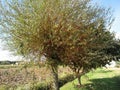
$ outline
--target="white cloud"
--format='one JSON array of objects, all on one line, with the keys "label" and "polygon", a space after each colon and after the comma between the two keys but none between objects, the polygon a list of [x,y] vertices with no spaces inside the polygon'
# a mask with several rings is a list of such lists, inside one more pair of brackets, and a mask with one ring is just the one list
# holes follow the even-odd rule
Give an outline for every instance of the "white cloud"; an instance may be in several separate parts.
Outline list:
[{"label": "white cloud", "polygon": [[0,61],[7,60],[8,60],[12,61],[19,60],[19,57],[17,56],[12,55],[9,51],[5,50],[2,50],[0,47]]},{"label": "white cloud", "polygon": [[7,60],[13,61],[18,60],[20,60],[20,57],[18,56],[11,55],[13,54],[7,50],[4,50],[3,48],[3,44],[0,39],[0,61]]}]

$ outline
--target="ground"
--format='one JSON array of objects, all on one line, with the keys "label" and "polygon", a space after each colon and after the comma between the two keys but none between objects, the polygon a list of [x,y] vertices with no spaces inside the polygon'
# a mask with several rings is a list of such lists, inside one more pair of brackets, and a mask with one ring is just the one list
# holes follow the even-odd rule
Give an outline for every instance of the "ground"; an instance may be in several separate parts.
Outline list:
[{"label": "ground", "polygon": [[[48,69],[44,67],[27,67],[27,68],[22,66],[18,67],[19,66],[0,66],[0,90],[4,90],[8,90],[9,87],[20,86],[19,88],[22,87],[19,85],[27,85],[28,83],[45,82],[49,82],[50,80],[50,73],[49,69]],[[61,86],[60,90],[120,90],[120,68],[99,68],[96,70],[94,70],[90,72],[83,76],[82,77],[82,86],[80,87],[79,88],[78,83],[76,79],[73,81],[66,84],[62,87]],[[60,65],[59,70],[59,77],[62,77],[68,74],[74,73],[67,67],[61,67]],[[28,86],[24,86],[27,87],[31,86],[31,84],[30,83]],[[22,90],[21,89],[17,89],[20,90]],[[6,86],[3,86],[4,85]],[[7,89],[6,88],[7,86]]]},{"label": "ground", "polygon": [[[45,82],[45,83],[49,83],[51,80],[51,74],[49,68],[50,67],[46,67],[32,66],[28,67],[30,66],[25,67],[27,66],[17,66],[13,65],[15,66],[7,65],[0,65],[0,90],[1,90],[1,86],[3,89],[3,86],[10,88],[11,87],[15,87],[23,85],[28,85],[40,83]],[[58,74],[59,72],[59,78],[61,78],[69,74],[72,74],[72,70],[67,67],[61,67],[60,65],[59,69]],[[2,90],[6,90],[8,89],[4,89]]]},{"label": "ground", "polygon": [[75,80],[71,82],[68,83],[62,87],[61,88],[60,90],[120,90],[120,68],[104,68],[100,69],[100,68],[94,71],[92,71],[88,73],[82,77],[82,84],[84,84],[80,87],[76,86],[77,84],[77,80]]}]

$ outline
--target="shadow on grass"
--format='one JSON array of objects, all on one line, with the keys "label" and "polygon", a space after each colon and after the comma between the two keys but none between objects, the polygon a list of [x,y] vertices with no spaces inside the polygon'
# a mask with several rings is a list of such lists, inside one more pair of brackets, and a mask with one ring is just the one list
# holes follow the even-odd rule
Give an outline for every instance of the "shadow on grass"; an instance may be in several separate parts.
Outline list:
[{"label": "shadow on grass", "polygon": [[83,87],[87,88],[84,90],[120,90],[120,76],[116,76],[112,78],[105,78],[95,79],[89,80],[93,83],[91,84],[87,84]]}]

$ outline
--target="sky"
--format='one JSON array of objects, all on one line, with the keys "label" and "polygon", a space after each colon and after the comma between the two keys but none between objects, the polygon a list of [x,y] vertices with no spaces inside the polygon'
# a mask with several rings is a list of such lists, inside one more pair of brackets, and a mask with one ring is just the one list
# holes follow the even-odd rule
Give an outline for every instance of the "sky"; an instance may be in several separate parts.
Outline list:
[{"label": "sky", "polygon": [[17,56],[15,56],[10,52],[4,48],[3,47],[2,41],[0,39],[0,61],[8,60],[11,61],[17,61],[15,60],[19,61],[21,58]]},{"label": "sky", "polygon": [[[115,17],[115,21],[114,21],[112,26],[111,31],[116,33],[116,38],[120,38],[120,0],[92,0],[94,1],[101,5],[105,7],[109,7],[107,8],[111,7],[113,11],[113,16]],[[19,60],[19,57],[16,57],[12,55],[11,54],[9,51],[5,50],[3,50],[3,47],[0,40],[0,61],[5,60],[9,60],[14,61],[15,60]]]},{"label": "sky", "polygon": [[120,0],[94,0],[97,2],[101,5],[108,8],[110,7],[113,11],[113,16],[115,19],[115,20],[112,25],[111,31],[116,33],[116,38],[120,38]]}]

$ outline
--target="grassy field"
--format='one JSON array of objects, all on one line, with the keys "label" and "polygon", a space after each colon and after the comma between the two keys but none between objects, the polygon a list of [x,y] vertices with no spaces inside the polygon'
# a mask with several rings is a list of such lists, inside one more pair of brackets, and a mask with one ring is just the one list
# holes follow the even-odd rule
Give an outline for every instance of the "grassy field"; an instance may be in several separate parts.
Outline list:
[{"label": "grassy field", "polygon": [[[30,88],[37,84],[42,83],[48,84],[51,80],[51,74],[49,69],[45,67],[34,66],[28,67],[30,66],[25,67],[20,65],[19,66],[15,65],[0,65],[0,90],[12,90],[9,88],[16,88],[13,90],[31,90],[29,89],[21,89],[21,87],[24,88]],[[58,71],[59,75],[59,79],[60,78],[67,76],[68,74],[72,74],[72,72],[68,67],[64,67],[60,66]]]},{"label": "grassy field", "polygon": [[77,80],[75,80],[71,82],[68,83],[62,87],[61,88],[60,90],[120,90],[120,68],[113,68],[107,69],[103,68],[105,69],[98,69],[94,71],[92,71],[82,77],[82,84],[84,84],[80,87],[77,86]]},{"label": "grassy field", "polygon": [[[13,90],[23,90],[20,88],[24,86],[22,85],[26,85],[23,87],[27,88],[31,87],[31,83],[34,82],[34,83],[39,82],[46,82],[50,80],[50,73],[49,69],[48,69],[44,67],[39,68],[38,66],[33,67],[23,68],[21,69],[22,66],[17,66],[1,65],[0,68],[0,90],[7,90],[11,87],[14,87],[18,86],[18,88]],[[84,84],[80,87],[77,86],[78,83],[77,80],[75,80],[64,85],[60,90],[120,90],[120,68],[110,68],[108,69],[104,68],[100,69],[99,67],[99,69],[92,71],[88,73],[82,77],[82,84]],[[67,75],[72,73],[72,71],[68,68],[63,67],[59,67],[59,77],[63,77]],[[31,90],[29,89],[22,89],[25,90]]]}]

